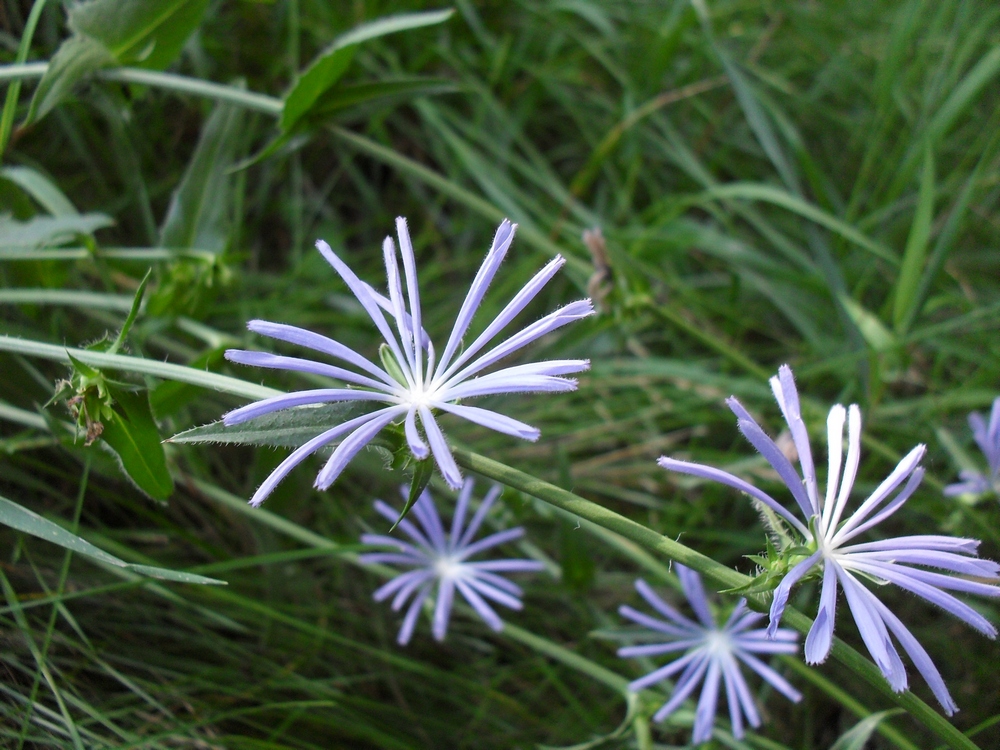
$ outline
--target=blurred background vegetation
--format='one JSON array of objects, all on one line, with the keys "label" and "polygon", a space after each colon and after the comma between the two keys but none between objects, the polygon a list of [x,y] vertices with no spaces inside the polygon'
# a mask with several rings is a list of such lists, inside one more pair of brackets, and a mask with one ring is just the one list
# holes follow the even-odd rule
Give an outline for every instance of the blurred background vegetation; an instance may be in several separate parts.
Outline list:
[{"label": "blurred background vegetation", "polygon": [[[353,299],[311,245],[322,237],[368,282],[382,284],[380,244],[398,214],[408,217],[418,255],[427,330],[443,336],[501,218],[520,224],[515,245],[481,315],[485,320],[552,254],[570,259],[532,314],[590,293],[601,314],[541,344],[539,356],[586,356],[594,363],[575,394],[510,399],[503,409],[543,430],[531,446],[446,419],[450,439],[601,502],[745,572],[763,540],[751,505],[731,491],[666,474],[653,461],[663,453],[710,462],[767,484],[777,480],[739,435],[722,399],[736,393],[775,435],[782,425],[765,380],[784,362],[794,366],[817,446],[830,402],[860,403],[868,439],[858,492],[870,489],[914,443],[928,443],[924,487],[890,523],[892,533],[950,533],[983,539],[982,556],[1000,557],[998,504],[943,498],[940,488],[977,457],[964,416],[987,408],[1000,389],[1000,8],[989,0],[782,2],[457,2],[451,16],[351,45],[342,35],[380,17],[442,7],[390,2],[156,0],[164,14],[131,36],[130,2],[67,15],[66,4],[0,3],[0,47],[7,98],[0,127],[0,334],[59,347],[106,349],[119,333],[147,269],[152,269],[142,307],[120,351],[291,389],[307,378],[239,369],[221,359],[226,347],[267,348],[243,326],[254,317],[311,327],[374,356],[374,339]],[[80,370],[51,403],[68,366],[8,348],[0,356],[0,493],[125,560],[222,578],[226,587],[159,582],[8,530],[1,531],[0,732],[10,747],[401,748],[668,747],[688,741],[690,713],[645,737],[640,727],[659,701],[644,694],[627,721],[621,685],[643,669],[614,656],[618,604],[631,601],[635,575],[668,584],[663,567],[509,489],[495,523],[527,526],[521,552],[547,561],[550,571],[527,582],[526,607],[498,637],[469,616],[457,615],[445,645],[435,644],[423,622],[409,648],[395,647],[397,616],[369,599],[379,579],[353,560],[361,531],[382,526],[370,503],[406,479],[364,453],[329,492],[315,492],[309,465],[294,472],[258,512],[244,502],[286,452],[240,446],[162,446],[158,440],[211,420],[246,400],[163,378],[108,371],[121,398],[110,407],[155,456],[143,475],[109,432],[89,445],[65,425],[101,396]],[[962,711],[954,721],[985,748],[1000,742],[997,645],[899,591],[884,594],[937,661]],[[780,666],[806,694],[803,705],[768,701],[766,727],[740,744],[720,732],[719,747],[827,748],[864,713],[890,706],[836,664],[808,671],[788,660]],[[915,723],[895,716],[871,747],[932,747]],[[807,612],[816,594],[807,585],[798,594]],[[860,643],[846,618],[837,633]],[[996,604],[974,603],[996,623]],[[88,387],[91,401],[67,401]],[[910,669],[916,693],[930,694]]]}]

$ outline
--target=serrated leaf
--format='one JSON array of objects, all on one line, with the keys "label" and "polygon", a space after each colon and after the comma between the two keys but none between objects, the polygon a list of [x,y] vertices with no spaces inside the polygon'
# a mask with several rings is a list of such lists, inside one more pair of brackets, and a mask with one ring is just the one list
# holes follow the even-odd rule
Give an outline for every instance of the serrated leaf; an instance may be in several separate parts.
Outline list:
[{"label": "serrated leaf", "polygon": [[55,523],[20,505],[0,496],[0,522],[16,530],[36,537],[100,562],[159,579],[191,583],[224,585],[227,582],[190,573],[143,565],[130,564],[104,551]]},{"label": "serrated leaf", "polygon": [[450,17],[454,11],[449,10],[404,14],[383,18],[361,25],[337,38],[322,52],[318,55],[286,94],[282,113],[279,124],[281,130],[287,132],[305,115],[311,110],[322,94],[330,89],[342,77],[350,63],[357,45],[363,42],[393,33],[440,23]]},{"label": "serrated leaf", "polygon": [[331,404],[314,407],[299,407],[271,413],[237,425],[226,426],[222,420],[185,431],[170,438],[167,442],[192,444],[207,443],[237,444],[279,447],[298,447],[332,426],[358,416],[366,411],[365,406],[356,403]]},{"label": "serrated leaf", "polygon": [[134,65],[154,69],[163,69],[177,57],[187,39],[200,22],[209,0],[92,0],[85,3],[75,3],[69,10],[68,25],[77,35],[89,37],[101,43],[122,65]]},{"label": "serrated leaf", "polygon": [[99,69],[117,63],[114,55],[99,41],[88,36],[77,35],[65,40],[53,56],[46,71],[34,93],[24,125],[29,125],[41,119],[60,103],[69,96],[78,82],[89,74]]},{"label": "serrated leaf", "polygon": [[0,215],[0,248],[39,248],[60,245],[74,240],[83,235],[90,236],[98,229],[111,226],[115,223],[109,216],[99,213],[89,213],[78,215],[56,216],[37,216],[25,222],[18,221],[8,216]]},{"label": "serrated leaf", "polygon": [[866,717],[845,733],[831,746],[830,750],[864,750],[866,743],[881,722],[890,716],[902,713],[903,709],[893,709],[875,713]]},{"label": "serrated leaf", "polygon": [[9,180],[17,185],[53,216],[78,216],[79,212],[72,203],[58,187],[45,175],[30,167],[22,166],[10,166],[0,169],[0,177]]},{"label": "serrated leaf", "polygon": [[166,457],[159,433],[151,412],[147,392],[133,393],[115,388],[112,392],[115,403],[112,416],[105,421],[101,438],[114,450],[121,462],[122,469],[137,486],[153,498],[164,500],[173,492],[173,481],[166,464]]},{"label": "serrated leaf", "polygon": [[224,250],[229,233],[229,210],[232,178],[228,170],[236,158],[245,121],[243,110],[233,105],[219,104],[205,123],[197,146],[180,183],[174,192],[160,234],[160,246],[175,248],[193,248],[218,251]]}]

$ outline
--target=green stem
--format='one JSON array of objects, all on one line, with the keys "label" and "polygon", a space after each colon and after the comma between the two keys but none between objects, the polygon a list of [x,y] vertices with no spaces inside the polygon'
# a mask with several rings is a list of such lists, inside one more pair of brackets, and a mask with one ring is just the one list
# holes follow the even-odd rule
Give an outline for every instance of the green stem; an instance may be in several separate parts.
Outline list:
[{"label": "green stem", "polygon": [[261,399],[279,395],[281,391],[247,382],[239,379],[185,366],[125,355],[115,355],[42,343],[0,334],[0,351],[19,354],[71,364],[70,356],[92,367],[119,370],[188,383],[198,386],[252,399]]},{"label": "green stem", "polygon": [[[19,79],[13,81],[7,92],[3,110],[0,116],[0,157],[5,151],[12,131],[17,105],[19,99],[21,83]],[[28,17],[15,59],[17,64],[23,64],[27,58],[36,27],[45,4],[45,0],[36,0]]]},{"label": "green stem", "polygon": [[[723,588],[736,588],[748,583],[751,579],[728,567],[613,511],[556,486],[496,461],[463,449],[453,448],[454,457],[460,466],[511,487],[608,529],[650,550],[698,571]],[[831,653],[835,659],[866,681],[881,694],[906,710],[917,720],[955,750],[977,750],[978,746],[912,692],[894,693],[876,666],[849,645],[835,637]],[[813,624],[812,619],[790,607],[786,607],[783,622],[806,635]],[[764,601],[748,597],[749,603],[756,609],[764,610]]]}]

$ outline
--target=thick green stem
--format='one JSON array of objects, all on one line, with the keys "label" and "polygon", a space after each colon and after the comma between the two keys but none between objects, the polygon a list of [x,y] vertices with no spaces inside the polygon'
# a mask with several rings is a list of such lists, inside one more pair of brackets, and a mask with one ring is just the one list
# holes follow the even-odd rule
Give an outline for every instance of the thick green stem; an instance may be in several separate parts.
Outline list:
[{"label": "thick green stem", "polygon": [[[749,582],[750,578],[722,564],[609,509],[587,500],[575,494],[496,461],[463,449],[453,448],[454,457],[460,466],[523,492],[610,530],[650,550],[698,571],[723,588],[736,588]],[[831,655],[838,661],[867,682],[880,693],[901,707],[954,750],[977,750],[978,746],[926,703],[909,691],[894,693],[876,666],[853,648],[835,636]],[[790,607],[786,607],[782,622],[806,635],[813,624],[812,619]],[[754,608],[763,609],[760,599],[750,602]]]}]

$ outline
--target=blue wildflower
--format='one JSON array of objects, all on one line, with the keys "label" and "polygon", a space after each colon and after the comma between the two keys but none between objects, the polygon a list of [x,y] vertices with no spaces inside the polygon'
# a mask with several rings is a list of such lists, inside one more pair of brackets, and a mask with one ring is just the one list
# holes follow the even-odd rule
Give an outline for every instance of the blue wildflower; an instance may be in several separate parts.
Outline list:
[{"label": "blue wildflower", "polygon": [[994,400],[988,425],[982,414],[975,412],[969,414],[968,419],[974,438],[987,460],[989,475],[971,470],[961,470],[960,475],[961,482],[950,484],[943,489],[946,496],[955,496],[965,494],[979,494],[992,491],[1000,495],[1000,396]]},{"label": "blue wildflower", "polygon": [[250,502],[257,507],[295,466],[319,449],[339,440],[338,445],[318,475],[314,486],[322,490],[330,487],[353,457],[388,424],[401,421],[409,449],[418,461],[432,455],[447,484],[458,490],[463,480],[433,411],[446,412],[494,430],[528,440],[537,440],[540,430],[502,414],[458,401],[485,395],[521,392],[564,392],[576,389],[576,380],[562,376],[588,369],[588,360],[553,360],[510,366],[481,376],[482,371],[564,325],[593,313],[590,299],[573,302],[547,315],[491,347],[486,347],[535,297],[566,261],[559,255],[540,270],[473,341],[463,347],[463,339],[513,239],[516,226],[504,219],[461,307],[443,352],[439,356],[423,328],[414,254],[405,219],[396,219],[403,269],[402,280],[394,241],[387,236],[382,247],[388,278],[388,298],[357,277],[325,242],[317,241],[317,248],[354,294],[384,339],[381,368],[346,346],[323,335],[289,325],[256,320],[247,323],[250,331],[319,352],[354,367],[350,369],[310,360],[242,350],[227,350],[226,359],[240,364],[309,373],[328,377],[350,386],[306,390],[265,399],[231,411],[223,417],[226,425],[235,425],[278,410],[323,403],[357,401],[381,404],[380,408],[327,429],[291,453],[258,488]]},{"label": "blue wildflower", "polygon": [[[926,447],[918,444],[848,518],[843,519],[858,470],[861,440],[861,415],[857,405],[832,407],[827,422],[829,464],[826,495],[820,496],[807,430],[801,416],[798,395],[791,370],[786,364],[769,383],[791,433],[802,471],[801,478],[787,457],[734,397],[726,402],[738,418],[738,429],[771,464],[791,493],[808,524],[801,522],[769,495],[725,471],[662,456],[658,463],[667,469],[717,481],[743,491],[764,504],[797,530],[810,554],[794,564],[774,591],[769,631],[775,633],[793,586],[812,571],[823,571],[819,610],[805,642],[805,658],[811,664],[824,662],[831,650],[838,590],[842,588],[861,637],[880,670],[896,693],[908,688],[907,674],[890,634],[898,641],[949,716],[958,710],[940,674],[923,647],[897,617],[859,579],[891,583],[938,606],[992,639],[998,630],[979,613],[947,591],[956,591],[1000,598],[1000,586],[973,579],[997,579],[1000,568],[995,562],[975,558],[979,540],[930,535],[892,537],[873,542],[855,543],[856,537],[887,519],[902,507],[919,485],[925,471],[918,466]],[[848,439],[846,462],[843,455],[843,434],[846,420]],[[964,577],[952,576],[925,568],[948,571]]]},{"label": "blue wildflower", "polygon": [[641,579],[635,582],[635,589],[665,620],[642,613],[626,605],[618,610],[622,616],[666,637],[663,642],[625,647],[618,651],[619,656],[632,658],[655,656],[668,653],[685,652],[683,656],[629,684],[629,690],[637,691],[680,673],[670,698],[653,716],[654,721],[662,721],[680,706],[703,681],[703,686],[696,707],[692,741],[699,744],[710,739],[717,707],[720,681],[724,684],[733,734],[740,739],[744,734],[744,717],[753,728],[761,725],[761,719],[752,694],[740,669],[741,661],[778,691],[796,703],[803,697],[790,683],[754,654],[792,654],[798,650],[797,634],[788,629],[777,629],[771,638],[766,629],[751,629],[765,616],[748,611],[745,599],[741,599],[722,627],[718,626],[711,612],[705,590],[698,574],[682,565],[675,564],[674,568],[697,621],[690,619],[665,602]]},{"label": "blue wildflower", "polygon": [[[432,632],[436,640],[442,641],[446,634],[456,589],[491,629],[499,632],[504,625],[487,600],[518,610],[522,608],[520,587],[503,577],[499,573],[540,571],[544,564],[534,560],[512,559],[473,561],[468,559],[501,544],[521,538],[525,529],[517,527],[497,532],[472,542],[489,510],[500,494],[502,488],[493,485],[466,527],[464,526],[474,482],[467,478],[461,488],[449,534],[445,530],[431,495],[425,490],[411,508],[411,515],[419,522],[419,528],[407,518],[399,522],[399,527],[413,542],[408,542],[384,535],[364,534],[361,539],[364,544],[392,548],[392,552],[373,552],[360,555],[362,562],[401,565],[412,569],[394,578],[374,592],[373,598],[380,602],[393,596],[392,609],[397,612],[412,598],[398,635],[398,643],[405,646],[411,639],[420,610],[428,598],[434,599]],[[395,524],[399,512],[378,499],[375,504],[376,512]],[[405,501],[409,490],[404,485],[400,490]]]}]

